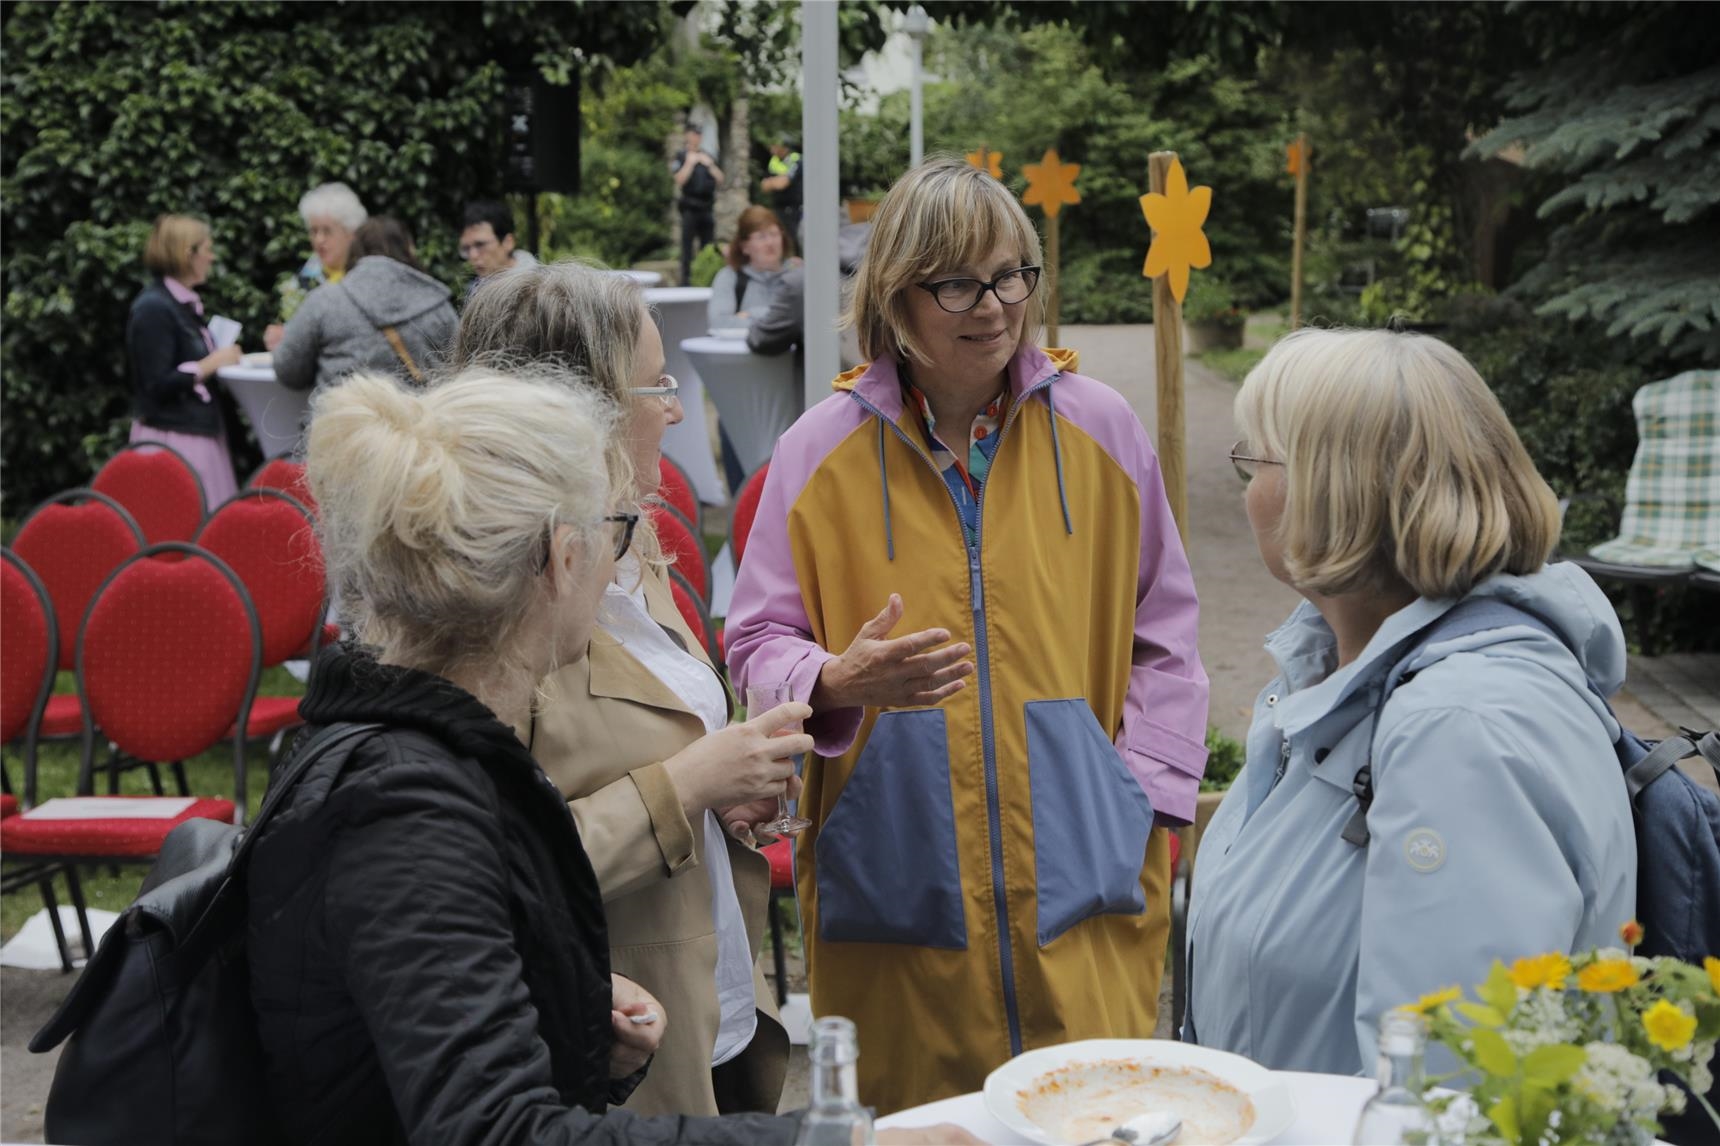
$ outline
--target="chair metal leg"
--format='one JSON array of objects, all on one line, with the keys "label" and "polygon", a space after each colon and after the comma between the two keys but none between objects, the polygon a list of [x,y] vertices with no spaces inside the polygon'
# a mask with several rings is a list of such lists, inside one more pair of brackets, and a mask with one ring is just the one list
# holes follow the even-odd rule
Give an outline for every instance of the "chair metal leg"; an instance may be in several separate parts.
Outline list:
[{"label": "chair metal leg", "polygon": [[780,899],[773,891],[769,900],[768,910],[772,941],[777,1001],[779,1007],[785,1006],[788,999],[785,950],[778,905]]},{"label": "chair metal leg", "polygon": [[1643,656],[1655,656],[1654,621],[1657,615],[1657,593],[1655,585],[1639,584],[1632,587],[1631,594],[1637,638]]},{"label": "chair metal leg", "polygon": [[65,865],[68,894],[74,907],[81,933],[85,958],[89,959],[94,957],[94,940],[79,876],[75,864],[69,863]]},{"label": "chair metal leg", "polygon": [[119,795],[121,768],[117,746],[110,743],[110,753],[107,767],[108,773],[108,795]]},{"label": "chair metal leg", "polygon": [[170,765],[181,796],[190,796],[191,793],[182,761],[174,760]]},{"label": "chair metal leg", "polygon": [[58,912],[57,900],[53,887],[53,869],[49,869],[38,884],[43,902],[47,910],[61,960],[63,973],[72,973],[74,967],[68,943]]},{"label": "chair metal leg", "polygon": [[165,796],[165,789],[162,782],[160,770],[157,764],[152,761],[147,761],[145,766],[149,779],[153,795],[159,797]]},{"label": "chair metal leg", "polygon": [[1172,920],[1170,941],[1172,968],[1172,1039],[1180,1039],[1187,999],[1188,977],[1186,944],[1187,902],[1187,881],[1178,873],[1173,872],[1171,889],[1172,897]]}]

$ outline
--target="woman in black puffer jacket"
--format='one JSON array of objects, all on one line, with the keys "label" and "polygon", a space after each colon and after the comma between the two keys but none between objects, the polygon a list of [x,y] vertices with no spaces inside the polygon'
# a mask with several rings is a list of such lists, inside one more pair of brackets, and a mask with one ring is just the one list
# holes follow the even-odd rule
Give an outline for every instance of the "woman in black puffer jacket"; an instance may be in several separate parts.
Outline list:
[{"label": "woman in black puffer jacket", "polygon": [[616,554],[625,549],[635,515],[610,508],[605,442],[612,414],[587,392],[562,382],[473,371],[421,392],[368,375],[318,395],[308,439],[309,476],[320,510],[328,567],[365,648],[332,647],[321,658],[302,712],[313,725],[356,720],[384,727],[311,767],[257,841],[249,872],[251,988],[279,1121],[291,1143],[790,1143],[798,1121],[765,1113],[706,1119],[642,1118],[605,1108],[635,1086],[668,1018],[641,987],[610,975],[600,892],[566,804],[512,731],[527,722],[536,681],[586,643]]}]

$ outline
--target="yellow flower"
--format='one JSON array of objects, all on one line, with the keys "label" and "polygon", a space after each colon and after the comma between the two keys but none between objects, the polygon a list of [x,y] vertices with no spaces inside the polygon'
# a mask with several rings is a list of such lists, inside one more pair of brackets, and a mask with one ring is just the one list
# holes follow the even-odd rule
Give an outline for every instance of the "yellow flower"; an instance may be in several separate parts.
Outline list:
[{"label": "yellow flower", "polygon": [[1153,235],[1142,275],[1150,279],[1168,273],[1172,293],[1179,303],[1186,297],[1191,268],[1205,268],[1212,263],[1211,247],[1202,229],[1211,208],[1212,188],[1203,186],[1190,190],[1180,159],[1172,162],[1167,178],[1165,194],[1153,193],[1139,197],[1142,208]]},{"label": "yellow flower", "polygon": [[1462,997],[1461,987],[1451,986],[1423,996],[1416,1002],[1401,1005],[1397,1010],[1426,1014],[1443,1005],[1457,1000]]},{"label": "yellow flower", "polygon": [[1704,957],[1703,965],[1709,979],[1712,988],[1717,996],[1720,996],[1720,960],[1712,956]]},{"label": "yellow flower", "polygon": [[1074,185],[1081,170],[1080,164],[1062,164],[1056,149],[1048,149],[1040,163],[1023,165],[1023,173],[1029,183],[1023,196],[1023,204],[1041,206],[1047,217],[1057,217],[1062,205],[1079,203],[1081,198]]},{"label": "yellow flower", "polygon": [[995,179],[1002,180],[1003,174],[1001,163],[1003,156],[1001,152],[980,150],[976,150],[966,154],[967,162],[972,166],[988,173]]},{"label": "yellow flower", "polygon": [[1598,960],[1584,968],[1577,973],[1578,986],[1585,992],[1598,993],[1614,993],[1636,984],[1640,979],[1638,973],[1627,959]]},{"label": "yellow flower", "polygon": [[1696,1019],[1665,999],[1660,999],[1644,1013],[1641,1021],[1650,1041],[1664,1051],[1675,1051],[1689,1044],[1697,1027]]},{"label": "yellow flower", "polygon": [[1541,987],[1562,990],[1572,969],[1569,958],[1562,953],[1555,952],[1516,960],[1510,969],[1509,976],[1514,985],[1520,989],[1531,990]]}]

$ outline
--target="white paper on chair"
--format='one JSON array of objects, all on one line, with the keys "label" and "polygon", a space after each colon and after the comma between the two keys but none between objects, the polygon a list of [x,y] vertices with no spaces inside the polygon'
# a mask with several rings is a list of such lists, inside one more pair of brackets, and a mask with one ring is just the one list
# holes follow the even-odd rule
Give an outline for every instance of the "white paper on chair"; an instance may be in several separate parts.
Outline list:
[{"label": "white paper on chair", "polygon": [[22,814],[25,818],[41,820],[150,819],[172,819],[186,811],[196,800],[192,797],[155,798],[102,797],[53,798]]},{"label": "white paper on chair", "polygon": [[206,326],[217,350],[236,343],[243,328],[239,322],[224,316],[216,315],[210,317]]}]

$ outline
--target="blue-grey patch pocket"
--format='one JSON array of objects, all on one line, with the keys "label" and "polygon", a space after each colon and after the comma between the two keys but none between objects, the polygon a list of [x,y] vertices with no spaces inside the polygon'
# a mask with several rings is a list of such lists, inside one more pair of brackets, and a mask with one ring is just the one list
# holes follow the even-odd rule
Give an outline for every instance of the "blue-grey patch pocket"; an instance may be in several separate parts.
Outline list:
[{"label": "blue-grey patch pocket", "polygon": [[1154,814],[1150,801],[1100,727],[1084,698],[1029,701],[1025,707],[1037,875],[1037,937],[1043,947],[1083,920],[1103,913],[1138,914],[1146,909],[1140,879]]},{"label": "blue-grey patch pocket", "polygon": [[967,943],[950,783],[945,714],[940,708],[883,712],[815,840],[817,903],[820,937],[828,941],[894,943],[965,950]]}]

